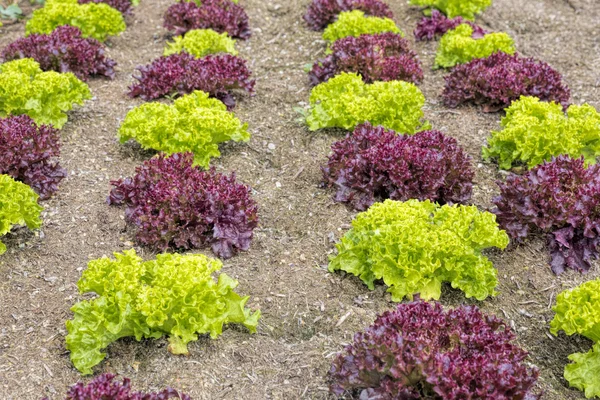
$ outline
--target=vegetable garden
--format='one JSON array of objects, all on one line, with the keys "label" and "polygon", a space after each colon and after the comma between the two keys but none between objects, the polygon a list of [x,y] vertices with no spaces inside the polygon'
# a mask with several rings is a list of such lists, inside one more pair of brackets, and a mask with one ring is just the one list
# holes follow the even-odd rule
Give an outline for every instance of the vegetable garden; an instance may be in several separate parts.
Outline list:
[{"label": "vegetable garden", "polygon": [[3,13],[0,39],[0,399],[332,398],[401,399],[600,399],[600,199],[600,78],[599,7],[591,0],[413,0],[194,1],[48,0],[43,4],[20,3],[24,16]]}]

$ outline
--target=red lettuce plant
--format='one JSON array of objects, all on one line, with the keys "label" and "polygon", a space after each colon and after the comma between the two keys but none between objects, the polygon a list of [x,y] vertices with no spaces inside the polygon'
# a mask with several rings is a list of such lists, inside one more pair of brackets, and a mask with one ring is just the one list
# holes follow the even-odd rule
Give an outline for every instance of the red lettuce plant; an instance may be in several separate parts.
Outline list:
[{"label": "red lettuce plant", "polygon": [[544,62],[529,58],[523,58],[517,54],[511,55],[502,52],[498,52],[486,58],[476,59],[463,65],[457,65],[445,79],[446,83],[442,96],[445,104],[450,107],[456,107],[463,103],[471,102],[478,105],[484,105],[484,111],[493,112],[507,107],[522,96],[534,96],[543,101],[553,101],[562,104],[565,109],[569,106],[570,90],[563,82],[561,74]]},{"label": "red lettuce plant", "polygon": [[51,126],[47,125],[37,125],[28,115],[13,116],[0,120],[0,174],[6,174],[17,180],[29,185],[34,191],[40,195],[40,199],[47,199],[58,190],[58,184],[66,175],[66,171],[56,162],[52,160],[60,155],[59,142],[59,131]]},{"label": "red lettuce plant", "polygon": [[134,97],[141,96],[145,101],[176,94],[181,95],[188,94],[196,90],[200,90],[206,92],[222,101],[231,109],[235,106],[235,100],[230,90],[240,88],[253,95],[255,82],[251,77],[251,71],[247,68],[245,59],[228,54],[210,55],[201,58],[197,58],[187,53],[180,53],[167,56],[162,56],[149,65],[138,67],[139,75],[133,77],[139,81],[130,87],[129,96]]},{"label": "red lettuce plant", "polygon": [[232,38],[247,39],[251,36],[247,15],[243,8],[229,0],[202,0],[201,5],[196,4],[194,1],[181,1],[170,6],[165,13],[164,22],[164,27],[178,35],[183,34],[192,29],[211,29],[220,33],[227,32]]},{"label": "red lettuce plant", "polygon": [[157,393],[132,392],[130,379],[124,378],[122,382],[114,381],[115,375],[107,373],[101,375],[90,381],[87,385],[82,382],[78,382],[69,389],[65,400],[165,400],[170,399],[191,400],[190,396],[179,392],[171,388],[167,388]]},{"label": "red lettuce plant", "polygon": [[310,28],[317,31],[322,30],[337,19],[338,14],[345,11],[360,10],[371,16],[393,18],[393,13],[387,4],[380,0],[313,0],[304,16],[304,19]]},{"label": "red lettuce plant", "polygon": [[471,21],[466,20],[459,16],[454,18],[449,18],[439,11],[434,9],[430,17],[424,17],[419,21],[415,30],[414,29],[414,34],[417,41],[430,41],[442,36],[448,31],[453,29],[464,23],[469,24],[473,29],[472,38],[481,38],[488,32]]},{"label": "red lettuce plant", "polygon": [[358,37],[349,36],[335,41],[331,47],[332,54],[316,62],[309,73],[310,83],[314,86],[326,81],[342,72],[352,72],[359,73],[365,82],[401,80],[417,83],[421,82],[423,78],[423,72],[416,53],[410,49],[409,42],[400,35],[390,32],[378,34],[365,34]]},{"label": "red lettuce plant", "polygon": [[78,0],[78,4],[83,4],[92,2],[95,3],[103,3],[108,5],[118,10],[123,14],[130,14],[133,7],[133,4],[131,0]]},{"label": "red lettuce plant", "polygon": [[65,25],[57,28],[50,34],[34,34],[17,40],[2,50],[0,57],[3,62],[24,58],[32,58],[40,64],[40,68],[44,71],[71,72],[84,81],[91,76],[103,76],[113,79],[115,73],[114,69],[116,62],[106,57],[103,45],[95,39],[81,37],[81,32],[79,28]]},{"label": "red lettuce plant", "polygon": [[546,233],[551,253],[551,268],[558,275],[568,267],[582,272],[591,269],[590,261],[598,257],[598,251],[600,228],[600,165],[592,165],[586,168],[583,158],[573,159],[567,156],[559,156],[550,162],[546,162],[533,168],[523,175],[510,174],[504,182],[498,182],[501,194],[493,200],[496,207],[493,211],[497,216],[498,223],[513,239],[522,240],[534,231]]},{"label": "red lettuce plant", "polygon": [[358,210],[366,210],[378,199],[388,199],[405,201],[411,199],[424,200],[428,199],[440,203],[463,203],[471,198],[473,173],[470,163],[471,159],[458,145],[455,139],[446,136],[438,131],[421,131],[412,136],[400,135],[393,131],[371,125],[367,123],[356,127],[352,134],[332,145],[332,152],[327,165],[322,169],[326,185],[337,188],[336,201],[348,203]]},{"label": "red lettuce plant", "polygon": [[258,223],[257,206],[250,196],[250,189],[246,186],[236,182],[235,175],[227,176],[217,173],[213,169],[205,171],[193,166],[193,153],[176,153],[168,157],[162,154],[145,162],[137,168],[135,177],[111,182],[114,187],[108,199],[109,204],[127,206],[125,214],[127,220],[137,227],[136,239],[141,243],[163,252],[169,248],[182,249],[198,248],[206,244],[211,244],[213,252],[222,258],[228,258],[234,255],[237,250],[248,250],[254,230]]},{"label": "red lettuce plant", "polygon": [[419,301],[399,305],[396,310],[386,312],[378,317],[375,322],[364,331],[356,334],[353,341],[334,361],[329,373],[331,392],[338,396],[349,395],[367,399],[420,399],[443,400],[473,399],[488,400],[533,400],[541,397],[532,392],[539,374],[537,369],[526,365],[527,352],[513,344],[515,335],[503,321],[492,316],[483,315],[476,307],[462,306],[445,312],[440,304]]}]

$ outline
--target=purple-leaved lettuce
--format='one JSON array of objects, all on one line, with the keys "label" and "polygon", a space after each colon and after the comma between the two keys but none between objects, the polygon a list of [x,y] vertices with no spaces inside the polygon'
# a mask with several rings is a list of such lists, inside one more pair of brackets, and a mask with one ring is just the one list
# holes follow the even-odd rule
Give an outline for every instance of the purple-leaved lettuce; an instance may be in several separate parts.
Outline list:
[{"label": "purple-leaved lettuce", "polygon": [[37,125],[27,114],[0,119],[0,174],[7,174],[16,180],[27,184],[38,194],[42,200],[47,199],[58,190],[58,184],[66,176],[66,172],[55,159],[60,155],[59,131],[51,126],[47,125]]},{"label": "purple-leaved lettuce", "polygon": [[146,66],[138,67],[138,74],[133,76],[138,82],[130,87],[129,96],[134,97],[139,96],[146,100],[151,100],[166,96],[188,94],[196,90],[201,90],[222,101],[227,105],[228,109],[232,109],[236,103],[231,91],[235,89],[242,89],[253,95],[255,82],[251,77],[251,72],[248,68],[244,59],[228,54],[209,55],[201,58],[197,58],[187,53],[179,53],[166,56],[162,56]]},{"label": "purple-leaved lettuce", "polygon": [[569,106],[570,91],[562,79],[561,74],[544,62],[529,58],[498,52],[486,58],[475,59],[465,64],[457,65],[445,78],[445,87],[442,95],[445,106],[456,107],[463,103],[473,103],[477,105],[483,105],[486,112],[494,112],[505,108],[522,96],[534,96],[543,101],[552,101],[562,104],[565,109]]},{"label": "purple-leaved lettuce", "polygon": [[342,12],[354,10],[361,10],[367,15],[371,16],[392,18],[393,14],[389,6],[384,2],[380,0],[312,0],[304,17],[305,21],[312,30],[318,31],[323,29],[336,20],[338,15]]},{"label": "purple-leaved lettuce", "polygon": [[170,31],[174,31],[175,35],[181,35],[192,29],[211,29],[220,33],[227,32],[231,37],[245,40],[251,36],[251,31],[249,27],[248,16],[243,8],[229,0],[202,0],[201,5],[197,5],[195,1],[185,1],[183,0],[170,6],[167,10],[164,17],[164,27]]},{"label": "purple-leaved lettuce", "polygon": [[430,41],[442,36],[448,31],[453,29],[464,23],[469,24],[473,29],[473,38],[481,38],[488,32],[474,23],[459,16],[450,19],[439,11],[434,9],[430,17],[423,17],[418,23],[414,31],[414,35],[417,41]]},{"label": "purple-leaved lettuce", "polygon": [[600,165],[592,165],[586,168],[583,158],[573,159],[567,156],[560,156],[533,168],[522,175],[510,174],[504,182],[498,182],[501,194],[493,200],[496,207],[493,211],[497,216],[498,223],[512,238],[520,241],[536,231],[546,234],[551,254],[551,267],[556,274],[560,274],[568,267],[581,272],[588,271],[591,267],[591,260],[598,258],[598,246],[600,242]]},{"label": "purple-leaved lettuce", "polygon": [[461,149],[456,140],[438,131],[423,131],[411,136],[398,134],[393,131],[367,123],[356,127],[353,133],[332,145],[332,154],[323,170],[325,184],[337,189],[335,201],[348,203],[357,210],[367,210],[375,201],[388,199],[404,201],[412,199],[436,201],[441,204],[450,203],[466,203],[471,197],[474,172],[471,167],[471,158]]},{"label": "purple-leaved lettuce", "polygon": [[114,78],[116,62],[105,55],[104,46],[97,40],[90,38],[82,38],[80,29],[73,26],[64,25],[56,28],[51,34],[34,34],[18,39],[2,50],[0,57],[3,62],[24,58],[32,58],[39,63],[40,67],[43,71],[72,72],[80,79],[85,80],[90,77],[97,76],[103,76],[109,78]]},{"label": "purple-leaved lettuce", "polygon": [[250,196],[250,188],[237,182],[234,174],[228,176],[218,173],[213,169],[206,171],[193,166],[193,153],[176,153],[167,157],[163,154],[144,162],[136,171],[135,176],[111,182],[114,187],[108,199],[109,204],[126,206],[125,219],[137,228],[136,241],[160,251],[164,251],[170,248],[177,249],[199,248],[207,244],[211,245],[213,252],[222,258],[230,258],[239,250],[248,250],[258,221],[257,205]]},{"label": "purple-leaved lettuce", "polygon": [[310,84],[315,86],[328,80],[341,72],[354,72],[360,74],[365,82],[400,80],[416,83],[422,82],[423,74],[420,62],[415,52],[410,49],[409,42],[399,34],[388,32],[379,34],[364,34],[358,37],[351,36],[337,40],[331,46],[331,54],[315,63],[309,73]]},{"label": "purple-leaved lettuce", "polygon": [[[171,388],[164,389],[159,392],[144,393],[142,392],[133,392],[131,386],[130,378],[124,378],[122,382],[114,380],[116,376],[109,373],[105,373],[93,379],[87,384],[79,382],[72,386],[68,391],[65,400],[165,400],[170,399],[191,400],[191,396],[179,392]],[[48,400],[47,398],[42,400]]]},{"label": "purple-leaved lettuce", "polygon": [[532,391],[540,372],[525,362],[528,353],[514,344],[515,335],[503,321],[495,317],[482,314],[476,307],[464,306],[445,311],[439,303],[417,301],[398,305],[396,310],[383,313],[365,331],[356,334],[353,341],[335,359],[329,373],[330,391],[337,396],[349,395],[353,398],[368,399],[403,399],[458,400],[468,399],[491,400],[532,400],[540,398]]}]

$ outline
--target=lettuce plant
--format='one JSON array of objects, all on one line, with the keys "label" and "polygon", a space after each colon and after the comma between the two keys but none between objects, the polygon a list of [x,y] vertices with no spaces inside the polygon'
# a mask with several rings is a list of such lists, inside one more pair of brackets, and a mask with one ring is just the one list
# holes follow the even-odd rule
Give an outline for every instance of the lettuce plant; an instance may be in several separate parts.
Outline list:
[{"label": "lettuce plant", "polygon": [[356,127],[353,134],[332,145],[332,151],[327,164],[323,169],[324,180],[327,185],[336,188],[335,201],[348,203],[358,210],[366,210],[378,199],[388,199],[405,201],[410,199],[429,200],[441,203],[461,203],[470,200],[474,173],[471,167],[471,159],[458,145],[456,140],[437,131],[421,131],[412,136],[402,135],[367,123]]},{"label": "lettuce plant", "polygon": [[229,140],[238,141],[246,141],[250,140],[250,134],[247,130],[247,124],[243,124],[232,113],[227,111],[226,106],[219,100],[209,98],[208,94],[200,91],[196,91],[191,94],[179,98],[171,105],[159,103],[146,103],[130,111],[126,116],[119,130],[119,138],[122,143],[134,138],[144,149],[152,149],[170,154],[182,152],[192,152],[194,156],[194,165],[208,167],[211,158],[220,156],[218,144]]},{"label": "lettuce plant", "polygon": [[480,212],[475,206],[449,205],[440,206],[427,200],[422,202],[414,199],[404,202],[389,200],[374,204],[366,211],[358,214],[352,222],[352,227],[336,246],[339,254],[332,257],[329,264],[329,271],[342,270],[357,276],[373,291],[375,280],[383,280],[392,296],[392,300],[398,302],[419,293],[422,299],[440,299],[442,282],[449,282],[452,287],[463,291],[468,298],[475,297],[479,301],[496,294],[497,272],[490,261],[482,254],[482,250],[489,247],[505,248],[509,243],[508,235],[498,228],[495,215],[487,212]]},{"label": "lettuce plant", "polygon": [[389,18],[383,18],[371,16],[366,16],[364,12],[359,10],[355,10],[340,13],[337,21],[329,25],[324,31],[322,37],[331,44],[339,39],[350,36],[357,37],[364,34],[374,34],[388,32],[396,33],[402,35],[402,33],[393,20]]},{"label": "lettuce plant", "polygon": [[488,146],[483,148],[483,159],[496,159],[501,169],[511,169],[514,164],[524,164],[530,168],[545,161],[549,161],[553,156],[566,155],[576,158],[583,156],[587,163],[596,163],[596,158],[600,153],[600,114],[589,104],[568,106],[566,116],[563,110],[563,105],[552,102],[545,102],[535,97],[522,96],[519,100],[513,102],[506,110],[506,116],[501,120],[502,131],[493,131],[488,141]]},{"label": "lettuce plant", "polygon": [[462,306],[445,312],[440,303],[419,302],[399,304],[395,310],[383,313],[365,331],[355,334],[354,339],[334,360],[329,373],[330,391],[337,396],[350,395],[354,398],[369,399],[408,399],[455,400],[470,399],[493,400],[533,400],[541,398],[533,390],[539,374],[538,369],[527,364],[527,352],[515,345],[516,336],[505,322],[493,316],[483,314],[475,306]]},{"label": "lettuce plant", "polygon": [[0,65],[0,117],[25,114],[30,116],[37,124],[50,124],[59,129],[66,123],[68,118],[66,112],[72,109],[74,104],[82,105],[84,101],[91,98],[91,94],[88,85],[76,78],[72,73],[58,73],[54,71],[43,72],[35,60],[28,58],[8,62]]},{"label": "lettuce plant", "polygon": [[32,58],[39,63],[40,67],[43,71],[71,72],[81,80],[85,80],[93,76],[103,76],[112,79],[115,73],[114,69],[116,62],[106,56],[103,46],[96,39],[82,38],[80,28],[64,25],[57,28],[49,34],[33,34],[17,40],[2,50],[0,56],[4,62],[24,58]]},{"label": "lettuce plant", "polygon": [[[31,230],[39,228],[42,223],[40,216],[43,209],[38,203],[39,196],[26,184],[16,181],[11,177],[7,175],[0,175],[0,203],[3,207],[0,207],[0,237],[6,235],[15,226],[25,225]],[[6,245],[0,241],[0,254],[6,253]]]},{"label": "lettuce plant", "polygon": [[82,36],[86,38],[90,37],[103,42],[110,36],[117,35],[124,31],[126,27],[122,13],[106,4],[100,3],[96,3],[78,4],[78,0],[47,0],[45,6],[34,11],[31,18],[26,25],[26,34],[49,34],[56,28],[62,25],[69,25],[78,27],[81,31]]},{"label": "lettuce plant", "polygon": [[475,59],[487,57],[497,52],[503,52],[511,55],[515,53],[515,49],[513,40],[507,33],[489,33],[477,38],[473,38],[474,29],[467,24],[462,24],[443,35],[440,41],[435,60],[435,67],[449,68],[459,64],[463,64]]},{"label": "lettuce plant", "polygon": [[242,89],[253,96],[255,82],[251,77],[251,71],[247,68],[246,61],[239,57],[229,54],[209,55],[201,58],[197,58],[187,53],[180,53],[161,57],[157,59],[149,65],[138,67],[138,74],[133,76],[138,82],[130,87],[129,96],[134,97],[139,96],[146,100],[152,100],[162,97],[187,94],[199,90],[206,92],[220,100],[230,109],[234,109],[236,102],[231,90]]},{"label": "lettuce plant", "polygon": [[164,19],[164,27],[170,31],[174,31],[176,35],[180,35],[194,29],[211,29],[221,33],[225,32],[230,36],[234,38],[247,39],[251,36],[248,20],[248,16],[242,7],[229,0],[202,0],[200,5],[192,1],[188,2],[184,1],[179,2],[172,5],[167,9]]},{"label": "lettuce plant", "polygon": [[573,159],[567,156],[561,156],[535,167],[523,175],[510,174],[504,183],[499,183],[500,195],[493,200],[496,206],[494,211],[500,224],[513,239],[522,240],[534,232],[541,232],[547,235],[551,254],[551,267],[556,274],[560,274],[568,267],[581,271],[590,270],[591,260],[598,257],[598,246],[600,242],[600,168],[597,164],[586,169],[583,158]]},{"label": "lettuce plant", "polygon": [[78,4],[84,4],[92,2],[95,3],[103,3],[108,5],[118,10],[123,14],[131,14],[132,9],[134,5],[132,0],[78,0]]},{"label": "lettuce plant", "polygon": [[[132,392],[131,383],[130,378],[124,378],[122,382],[115,381],[116,376],[109,373],[105,373],[93,379],[87,384],[79,382],[72,386],[68,391],[65,400],[165,400],[170,399],[191,400],[190,396],[179,392],[171,388],[167,388],[155,393]],[[42,400],[50,400],[46,398]]]},{"label": "lettuce plant", "polygon": [[310,107],[307,113],[306,121],[310,130],[313,131],[324,128],[336,127],[352,130],[357,125],[367,122],[403,133],[413,134],[417,131],[427,129],[429,125],[423,122],[424,113],[422,109],[425,103],[425,97],[416,85],[402,81],[376,82],[366,85],[357,73],[342,73],[311,89]]},{"label": "lettuce plant", "polygon": [[70,309],[74,314],[73,319],[66,322],[67,332],[66,347],[71,353],[71,360],[76,368],[85,375],[93,374],[92,368],[103,360],[106,354],[101,352],[111,343],[123,337],[134,337],[138,342],[144,338],[159,338],[168,335],[168,350],[174,354],[188,354],[187,343],[197,340],[199,334],[209,334],[214,340],[222,333],[223,325],[231,323],[243,324],[252,332],[256,332],[260,311],[252,312],[244,307],[249,297],[242,297],[233,291],[239,282],[222,273],[216,282],[211,275],[222,268],[222,262],[202,255],[158,254],[155,260],[143,261],[132,248],[122,253],[114,253],[115,259],[106,257],[90,261],[77,285],[81,294],[92,292],[99,296],[89,300],[81,300]]},{"label": "lettuce plant", "polygon": [[433,9],[430,17],[424,17],[418,22],[414,32],[415,37],[417,41],[421,41],[425,40],[430,41],[444,35],[448,31],[454,29],[460,25],[465,23],[472,27],[473,33],[471,37],[475,39],[483,37],[488,32],[471,21],[466,20],[461,17],[448,18],[437,10]]},{"label": "lettuce plant", "polygon": [[230,258],[238,250],[248,250],[255,229],[258,223],[257,205],[250,196],[250,188],[237,182],[234,175],[228,176],[217,173],[213,170],[205,171],[193,166],[193,153],[177,153],[167,157],[162,155],[147,161],[137,169],[134,177],[111,182],[114,187],[108,199],[109,204],[126,204],[125,218],[137,228],[136,241],[157,250],[198,248],[210,243],[215,254],[222,258]]},{"label": "lettuce plant", "polygon": [[450,107],[456,107],[461,104],[469,102],[479,105],[484,105],[484,112],[494,112],[509,106],[513,101],[517,100],[522,96],[535,96],[543,101],[553,101],[559,103],[566,109],[569,105],[570,91],[563,81],[561,74],[544,62],[522,57],[517,54],[511,56],[505,53],[500,52],[484,58],[472,60],[468,63],[456,66],[445,79],[446,83],[442,96],[445,104]]},{"label": "lettuce plant", "polygon": [[49,126],[43,125],[37,126],[29,116],[23,115],[10,117],[5,119],[0,119],[0,174],[6,174],[17,180],[30,186],[43,199],[47,199],[58,190],[58,184],[66,176],[66,172],[54,159],[60,155],[59,142],[59,131]]},{"label": "lettuce plant", "polygon": [[203,57],[210,54],[223,53],[228,53],[234,55],[239,54],[235,48],[235,40],[230,38],[226,33],[219,33],[211,29],[194,29],[186,33],[185,36],[179,36],[175,37],[173,42],[168,43],[163,54],[166,56],[183,52],[186,52],[196,57]]},{"label": "lettuce plant", "polygon": [[309,74],[310,81],[313,86],[322,83],[343,72],[354,72],[360,74],[365,82],[400,80],[417,83],[423,80],[423,73],[420,62],[415,52],[410,49],[409,42],[398,34],[389,32],[380,34],[364,34],[358,37],[349,36],[335,41],[331,47],[331,53],[327,57],[316,62]]},{"label": "lettuce plant", "polygon": [[550,329],[555,336],[562,329],[567,335],[580,334],[595,342],[593,348],[587,353],[577,353],[571,354],[568,359],[574,362],[565,366],[564,376],[571,386],[584,391],[587,398],[600,397],[600,382],[597,377],[600,369],[600,278],[584,283],[576,288],[564,291],[557,296],[556,303],[553,309],[556,313],[554,318],[551,322]]},{"label": "lettuce plant", "polygon": [[427,15],[436,9],[439,10],[450,18],[458,17],[458,16],[466,18],[468,20],[474,20],[476,15],[482,12],[492,4],[492,0],[410,0],[410,4],[420,6],[429,7],[425,12]]},{"label": "lettuce plant", "polygon": [[371,16],[393,18],[393,13],[387,4],[380,0],[312,0],[304,17],[304,19],[310,28],[314,30],[319,31],[325,28],[336,20],[339,14],[342,12],[354,10],[361,10],[366,14]]}]

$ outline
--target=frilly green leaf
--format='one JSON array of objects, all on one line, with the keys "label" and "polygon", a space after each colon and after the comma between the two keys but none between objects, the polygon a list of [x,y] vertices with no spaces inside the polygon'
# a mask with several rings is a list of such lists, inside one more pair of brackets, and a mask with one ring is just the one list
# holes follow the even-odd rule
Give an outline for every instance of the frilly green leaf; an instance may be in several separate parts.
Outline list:
[{"label": "frilly green leaf", "polygon": [[552,334],[556,335],[560,330],[564,331],[567,335],[580,334],[596,342],[600,341],[600,279],[585,282],[585,283],[573,289],[563,291],[557,296],[556,303],[553,309],[556,314],[550,325]]},{"label": "frilly green leaf", "polygon": [[516,52],[513,39],[507,33],[490,33],[486,34],[481,38],[476,39],[472,38],[473,28],[467,24],[462,24],[446,33],[441,37],[435,60],[435,67],[440,67],[447,68],[466,63],[474,59],[487,57],[497,52],[503,52],[511,55]]},{"label": "frilly green leaf", "polygon": [[370,289],[374,289],[374,281],[382,279],[389,288],[393,301],[400,301],[404,298],[419,294],[422,299],[440,299],[442,282],[449,282],[453,288],[461,289],[466,296],[482,300],[496,293],[497,273],[491,262],[481,254],[482,250],[489,247],[505,248],[509,241],[506,232],[499,229],[494,214],[481,212],[474,206],[440,206],[429,201],[410,200],[406,202],[387,200],[382,203],[377,203],[365,212],[358,214],[352,223],[352,228],[337,245],[338,254],[330,259],[329,271],[343,270],[360,277]]},{"label": "frilly green leaf", "polygon": [[25,58],[0,64],[0,116],[28,114],[38,124],[50,124],[59,129],[68,121],[66,112],[72,109],[74,104],[82,105],[84,100],[92,98],[88,85],[76,78],[72,73],[60,73],[52,71],[43,72],[36,61],[29,58]]},{"label": "frilly green leaf", "polygon": [[75,0],[47,0],[45,6],[34,11],[32,17],[26,24],[26,35],[37,33],[42,34],[49,34],[57,27],[63,25],[71,25],[80,28],[83,37],[90,37],[104,42],[109,36],[121,34],[126,28],[125,22],[121,13],[117,10],[104,3],[93,3],[80,4]]},{"label": "frilly green leaf", "polygon": [[[30,229],[36,229],[40,227],[42,223],[40,216],[43,209],[38,203],[39,196],[27,185],[16,181],[8,175],[0,175],[0,237],[6,235],[15,226],[25,225]],[[6,252],[6,245],[0,241],[0,255]]]},{"label": "frilly green leaf", "polygon": [[[492,4],[492,0],[410,0],[410,4],[419,6],[423,6],[438,9],[448,17],[452,18],[460,16],[469,20],[474,20],[476,14],[483,12],[488,7]],[[430,13],[430,9],[425,10]]]},{"label": "frilly green leaf", "polygon": [[194,164],[207,168],[211,158],[220,156],[218,144],[230,140],[237,141],[248,141],[250,137],[247,124],[242,124],[233,113],[227,111],[226,107],[220,100],[212,98],[205,92],[197,91],[174,100],[173,106],[155,102],[143,104],[129,112],[119,130],[119,139],[123,143],[130,139],[135,139],[145,149],[152,149],[170,154],[190,151],[194,153]]},{"label": "frilly green leaf", "polygon": [[564,375],[570,386],[578,389],[584,391],[586,398],[591,398],[600,397],[600,342],[597,342],[592,349],[587,353],[575,353],[570,355],[569,359],[574,362],[565,366]]},{"label": "frilly green leaf", "polygon": [[501,122],[503,129],[499,131],[493,131],[487,147],[483,147],[483,158],[488,159],[497,159],[500,168],[509,170],[516,163],[524,163],[530,168],[540,164],[544,161],[550,161],[553,156],[567,155],[573,158],[584,157],[587,164],[596,164],[596,158],[600,153],[600,114],[590,104],[576,105],[570,105],[565,116],[562,105],[552,102],[543,102],[536,97],[522,96],[519,100],[512,103],[510,107],[506,109],[506,115]]},{"label": "frilly green leaf", "polygon": [[331,43],[339,39],[349,36],[357,37],[363,34],[374,34],[388,32],[402,34],[401,30],[398,28],[393,20],[389,18],[372,17],[366,16],[364,12],[359,10],[347,11],[339,13],[337,21],[331,24],[324,30],[323,39]]},{"label": "frilly green leaf", "polygon": [[132,336],[137,340],[169,336],[169,350],[175,354],[188,354],[187,343],[198,339],[198,334],[209,334],[214,339],[222,333],[223,325],[231,323],[242,323],[251,333],[256,332],[260,311],[252,312],[244,306],[250,297],[240,297],[234,290],[238,282],[222,273],[216,282],[212,277],[213,272],[219,271],[223,265],[220,261],[201,255],[159,254],[156,259],[144,262],[132,249],[121,253],[115,253],[115,259],[103,258],[91,261],[78,283],[81,293],[94,292],[100,297],[79,302],[72,307],[74,318],[66,323],[68,334],[66,339],[67,349],[71,351],[71,359],[76,368],[84,374],[91,374],[93,367],[106,357],[102,350],[119,338]]},{"label": "frilly green leaf", "polygon": [[307,113],[306,121],[310,130],[313,131],[324,128],[337,127],[349,130],[362,123],[369,122],[402,133],[412,134],[429,128],[429,124],[423,121],[424,113],[422,109],[425,103],[425,97],[417,86],[411,83],[402,81],[377,82],[370,84],[365,84],[360,76],[354,73],[342,73],[327,81],[313,88],[310,97],[310,108]]},{"label": "frilly green leaf", "polygon": [[165,56],[173,54],[180,53],[184,51],[196,57],[203,57],[210,54],[224,53],[228,53],[236,56],[238,53],[235,47],[235,40],[230,38],[227,33],[219,33],[210,29],[197,29],[188,31],[184,36],[179,36],[175,37],[173,42],[168,43],[164,51]]}]

